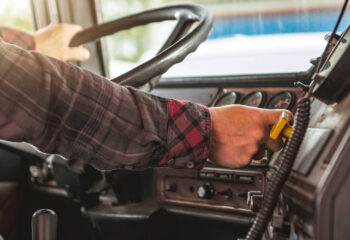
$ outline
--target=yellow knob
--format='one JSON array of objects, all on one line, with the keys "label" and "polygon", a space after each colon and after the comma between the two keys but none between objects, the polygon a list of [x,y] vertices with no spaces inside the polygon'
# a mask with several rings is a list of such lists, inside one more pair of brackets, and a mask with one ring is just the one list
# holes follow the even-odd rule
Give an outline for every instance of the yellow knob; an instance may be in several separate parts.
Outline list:
[{"label": "yellow knob", "polygon": [[278,120],[274,125],[271,130],[270,134],[270,138],[274,140],[276,140],[280,135],[282,133],[284,137],[289,138],[290,138],[293,132],[293,127],[288,124],[288,114],[285,112],[283,112]]}]

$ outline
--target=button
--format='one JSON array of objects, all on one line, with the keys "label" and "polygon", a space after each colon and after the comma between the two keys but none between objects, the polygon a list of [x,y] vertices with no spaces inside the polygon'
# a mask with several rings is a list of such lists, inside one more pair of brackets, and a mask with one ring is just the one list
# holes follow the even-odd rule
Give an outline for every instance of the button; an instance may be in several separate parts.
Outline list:
[{"label": "button", "polygon": [[217,173],[216,176],[218,179],[225,180],[232,180],[233,177],[232,174],[221,173]]},{"label": "button", "polygon": [[212,172],[200,172],[199,175],[199,177],[204,178],[215,178],[215,174]]},{"label": "button", "polygon": [[195,166],[194,162],[190,161],[186,163],[186,167],[191,169],[195,167]]},{"label": "button", "polygon": [[170,167],[171,166],[175,164],[175,160],[176,159],[172,158],[168,160],[167,163]]},{"label": "button", "polygon": [[242,183],[254,183],[255,179],[256,178],[252,175],[240,174],[236,174],[234,180],[235,182]]}]

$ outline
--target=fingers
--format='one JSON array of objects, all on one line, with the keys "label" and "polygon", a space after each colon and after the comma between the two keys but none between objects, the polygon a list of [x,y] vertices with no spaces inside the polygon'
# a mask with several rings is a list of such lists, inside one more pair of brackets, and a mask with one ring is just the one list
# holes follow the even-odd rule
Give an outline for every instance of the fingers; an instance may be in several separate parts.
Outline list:
[{"label": "fingers", "polygon": [[63,34],[69,37],[73,36],[77,33],[83,30],[83,28],[79,25],[73,24],[61,23],[59,24],[53,25],[52,28],[54,28],[57,34]]},{"label": "fingers", "polygon": [[275,152],[280,150],[283,146],[284,142],[283,142],[282,138],[279,138],[275,140],[268,138],[270,139],[266,140],[265,144],[267,148]]},{"label": "fingers", "polygon": [[286,112],[288,117],[288,122],[291,123],[293,119],[293,115],[290,111],[286,110],[263,110],[262,114],[265,122],[265,124],[272,125],[270,126],[274,125],[279,118],[283,112]]},{"label": "fingers", "polygon": [[265,155],[266,146],[265,145],[261,145],[258,152],[257,152],[253,155],[252,159],[257,160],[262,159]]},{"label": "fingers", "polygon": [[264,110],[263,113],[265,125],[268,129],[268,134],[263,142],[266,147],[271,150],[275,152],[275,151],[279,151],[283,146],[284,142],[283,143],[282,137],[280,137],[275,140],[271,139],[269,136],[270,131],[272,126],[278,121],[282,113],[285,112],[287,113],[288,121],[290,123],[292,123],[293,119],[293,115],[290,111],[286,110]]},{"label": "fingers", "polygon": [[85,48],[81,47],[69,48],[69,49],[67,53],[67,60],[78,61],[85,61],[89,59],[90,57],[90,52]]},{"label": "fingers", "polygon": [[[79,61],[85,61],[89,59],[90,57],[90,53],[87,49],[80,46],[78,47],[70,48],[68,50],[68,59],[66,60]],[[65,24],[62,26],[69,39],[69,44],[71,40],[78,32],[79,32],[83,30],[83,28],[79,25],[69,24]]]},{"label": "fingers", "polygon": [[[85,61],[89,59],[90,57],[90,53],[87,49],[82,47],[83,46],[78,46],[80,47],[68,48],[67,53],[67,60],[78,61]],[[73,37],[79,32],[83,30],[83,29],[81,26],[72,24],[62,24],[61,27],[62,27],[62,31],[65,33],[68,38],[68,45]]]}]

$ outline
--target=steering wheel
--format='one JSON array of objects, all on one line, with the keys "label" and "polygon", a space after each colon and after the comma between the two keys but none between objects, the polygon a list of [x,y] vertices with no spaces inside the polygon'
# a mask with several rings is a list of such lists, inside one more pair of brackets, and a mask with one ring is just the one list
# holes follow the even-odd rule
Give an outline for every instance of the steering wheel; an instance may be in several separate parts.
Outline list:
[{"label": "steering wheel", "polygon": [[[168,38],[156,56],[131,70],[111,80],[122,85],[127,85],[135,87],[141,87],[155,78],[157,83],[161,74],[166,72],[173,65],[182,61],[190,53],[196,50],[199,45],[207,38],[211,29],[213,20],[212,14],[205,8],[199,5],[193,4],[185,4],[181,5],[176,5],[150,10],[122,18],[86,29],[76,35],[71,41],[70,46],[77,46],[94,41],[100,38],[117,32],[123,30],[129,29],[138,26],[145,25],[150,23],[171,20],[177,20],[177,24]],[[191,26],[196,22],[195,28]],[[151,87],[156,84],[152,82]]]}]

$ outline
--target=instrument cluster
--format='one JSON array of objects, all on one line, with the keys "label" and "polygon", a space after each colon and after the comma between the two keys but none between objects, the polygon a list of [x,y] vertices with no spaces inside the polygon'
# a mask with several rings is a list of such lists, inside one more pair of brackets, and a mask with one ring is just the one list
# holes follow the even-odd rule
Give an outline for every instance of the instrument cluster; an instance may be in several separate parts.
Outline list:
[{"label": "instrument cluster", "polygon": [[239,104],[247,106],[254,107],[272,109],[283,109],[292,110],[295,104],[296,100],[296,96],[295,92],[291,91],[281,91],[274,93],[258,90],[260,91],[252,91],[248,93],[244,94],[239,91],[228,91],[222,95],[215,101],[214,106],[224,106],[232,104]]}]

